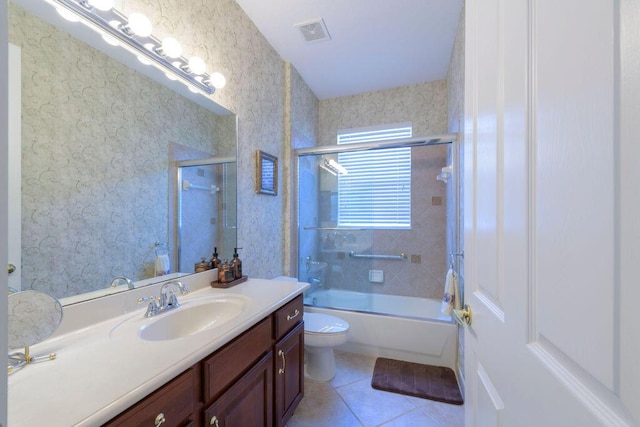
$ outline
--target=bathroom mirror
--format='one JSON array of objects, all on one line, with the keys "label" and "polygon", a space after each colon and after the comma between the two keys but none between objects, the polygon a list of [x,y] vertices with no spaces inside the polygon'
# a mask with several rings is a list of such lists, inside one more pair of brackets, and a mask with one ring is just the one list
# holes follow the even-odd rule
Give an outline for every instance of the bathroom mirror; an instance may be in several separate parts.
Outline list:
[{"label": "bathroom mirror", "polygon": [[15,293],[9,295],[8,300],[8,349],[17,349],[31,346],[41,342],[48,338],[58,327],[62,319],[63,313],[62,305],[57,299],[50,295],[39,291],[28,290]]},{"label": "bathroom mirror", "polygon": [[[235,159],[237,151],[237,116],[201,94],[188,97],[169,88],[174,83],[149,78],[128,59],[113,59],[109,50],[120,51],[125,49],[105,45],[99,50],[87,44],[95,35],[83,25],[64,21],[43,1],[13,0],[9,5],[9,41],[20,48],[22,158],[21,162],[22,240],[20,282],[21,289],[42,290],[68,304],[122,290],[128,287],[109,288],[115,276],[127,276],[140,285],[151,284],[171,276],[155,277],[154,265],[156,254],[168,252],[174,274],[177,257],[175,219],[179,192],[174,175],[176,162],[200,158],[221,157]],[[226,212],[212,212],[211,219],[236,210],[235,182],[226,181],[219,190],[233,192],[225,201]],[[232,242],[221,256],[230,258],[236,239],[236,224],[227,224],[216,239]],[[210,241],[210,247],[197,256],[210,257],[216,242]],[[182,266],[180,273],[193,273],[193,264]],[[79,35],[85,29],[92,35]]]}]

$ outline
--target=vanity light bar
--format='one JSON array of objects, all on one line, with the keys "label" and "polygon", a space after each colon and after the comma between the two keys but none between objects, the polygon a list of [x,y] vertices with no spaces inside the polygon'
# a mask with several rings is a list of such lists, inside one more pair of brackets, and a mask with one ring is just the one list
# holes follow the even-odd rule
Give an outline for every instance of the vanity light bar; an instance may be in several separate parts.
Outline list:
[{"label": "vanity light bar", "polygon": [[[134,34],[130,25],[130,20],[123,14],[115,9],[103,10],[91,6],[87,0],[47,0],[48,2],[83,17],[88,25],[97,31],[104,32],[103,36],[111,37],[118,41],[121,45],[137,55],[140,61],[146,60],[166,73],[168,78],[181,80],[185,83],[192,85],[208,94],[212,94],[216,91],[210,75],[204,72],[197,74],[190,67],[190,61],[182,56],[171,58],[163,53],[161,41],[152,34],[146,35]],[[192,57],[191,66],[195,63]]]}]

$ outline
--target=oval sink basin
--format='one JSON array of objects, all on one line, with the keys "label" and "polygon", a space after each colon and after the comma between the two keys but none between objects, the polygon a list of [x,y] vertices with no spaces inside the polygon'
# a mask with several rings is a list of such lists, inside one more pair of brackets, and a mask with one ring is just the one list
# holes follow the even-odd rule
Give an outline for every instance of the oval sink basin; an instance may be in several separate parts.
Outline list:
[{"label": "oval sink basin", "polygon": [[139,335],[143,340],[154,341],[170,340],[190,336],[221,325],[233,319],[242,313],[247,303],[245,298],[230,296],[211,299],[188,301],[172,311],[158,315],[157,319],[154,319],[140,327]]}]

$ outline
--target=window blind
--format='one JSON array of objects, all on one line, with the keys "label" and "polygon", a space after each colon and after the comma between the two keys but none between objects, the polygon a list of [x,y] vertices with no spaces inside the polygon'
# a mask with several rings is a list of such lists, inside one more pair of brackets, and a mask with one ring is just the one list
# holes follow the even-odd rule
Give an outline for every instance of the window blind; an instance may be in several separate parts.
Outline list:
[{"label": "window blind", "polygon": [[[411,228],[411,148],[390,148],[359,152],[339,153],[338,161],[349,173],[338,175],[338,227],[389,228]],[[402,126],[358,131],[345,131],[338,134],[338,143],[371,142],[382,140],[412,137],[412,126]]]}]

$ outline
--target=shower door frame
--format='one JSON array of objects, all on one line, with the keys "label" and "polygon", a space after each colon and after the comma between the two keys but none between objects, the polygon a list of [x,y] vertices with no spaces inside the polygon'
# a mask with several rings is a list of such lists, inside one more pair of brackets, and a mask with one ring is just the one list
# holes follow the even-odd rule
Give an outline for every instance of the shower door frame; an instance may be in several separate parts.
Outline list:
[{"label": "shower door frame", "polygon": [[[424,146],[446,145],[451,144],[457,146],[458,134],[439,134],[434,135],[388,140],[373,142],[359,143],[292,149],[293,167],[293,175],[292,196],[295,201],[292,206],[291,235],[291,245],[292,249],[290,263],[293,275],[299,277],[300,273],[299,258],[299,245],[300,229],[299,214],[300,210],[299,203],[299,157],[304,156],[334,154],[359,151],[378,150],[392,148],[408,148]],[[350,230],[354,228],[322,227],[317,227],[318,230],[327,229],[340,229]],[[455,237],[451,244],[456,246],[460,243],[459,238]],[[462,253],[462,249],[454,247],[451,252]],[[454,189],[454,197],[459,197],[458,189]],[[457,163],[458,150],[452,160]],[[455,225],[456,231],[459,235],[458,224]],[[453,205],[458,207],[458,201]]]},{"label": "shower door frame", "polygon": [[[173,248],[174,246],[172,265],[175,265],[176,271],[181,269],[180,261],[181,257],[182,225],[182,185],[183,181],[182,174],[182,168],[189,167],[221,165],[233,163],[237,165],[237,161],[236,157],[230,156],[225,157],[212,157],[190,160],[176,161],[174,165],[174,207],[173,205],[174,219]],[[237,223],[236,225],[236,242],[237,240]],[[236,193],[237,191],[237,182],[236,184]]]}]

